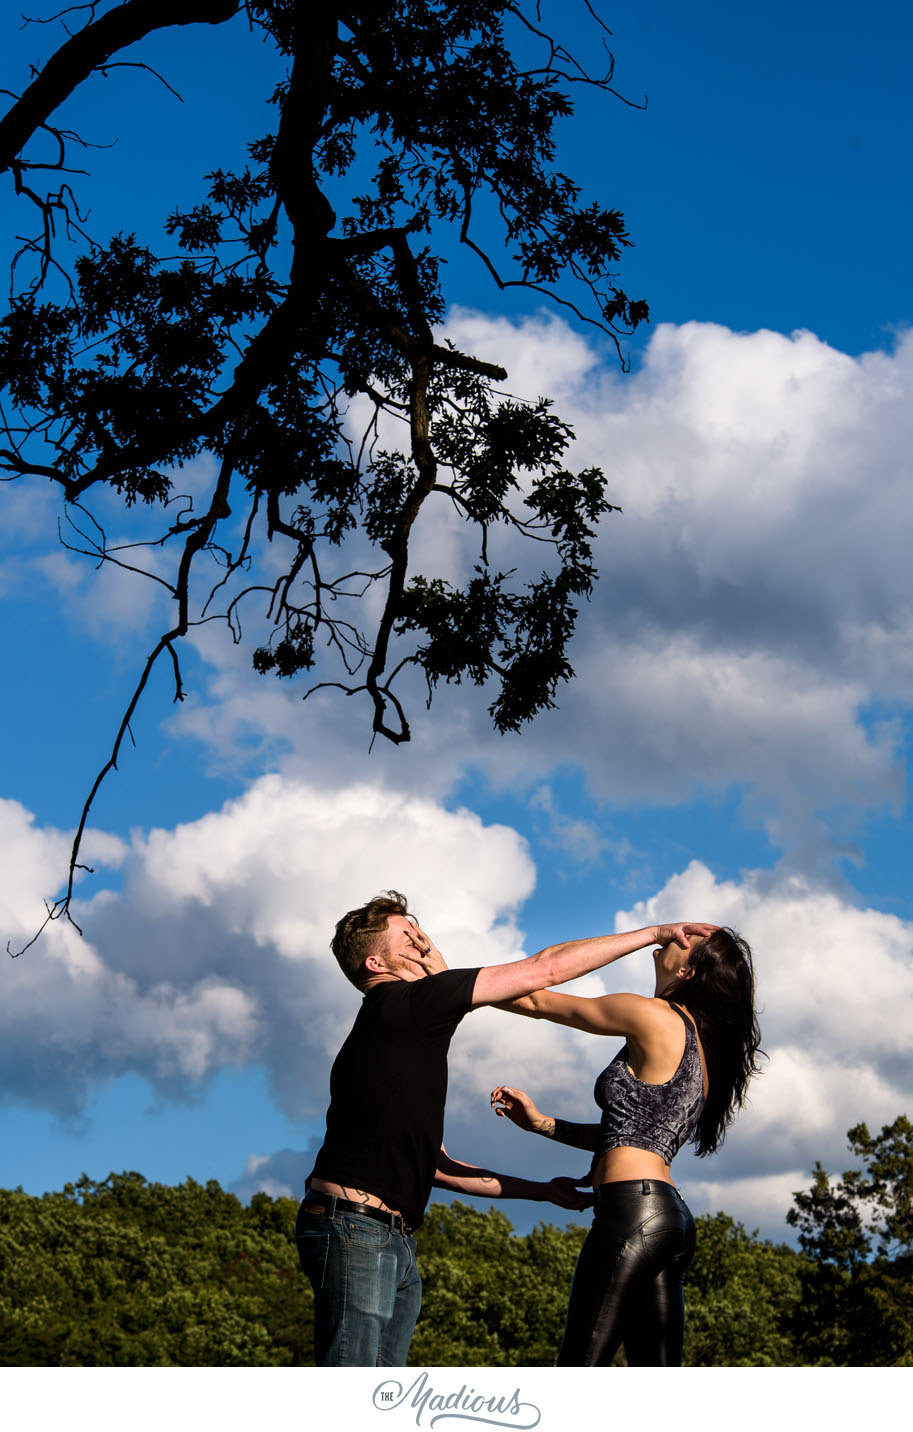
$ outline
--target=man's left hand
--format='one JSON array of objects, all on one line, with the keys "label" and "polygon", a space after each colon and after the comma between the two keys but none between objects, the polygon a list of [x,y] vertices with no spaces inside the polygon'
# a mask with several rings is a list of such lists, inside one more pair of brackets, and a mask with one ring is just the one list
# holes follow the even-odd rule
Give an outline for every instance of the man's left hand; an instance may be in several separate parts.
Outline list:
[{"label": "man's left hand", "polygon": [[422,968],[426,974],[430,975],[445,971],[448,967],[442,955],[426,932],[416,925],[413,932],[412,943],[414,953],[406,956]]},{"label": "man's left hand", "polygon": [[[568,1177],[555,1177],[546,1184],[551,1202],[562,1208],[579,1211],[592,1207],[594,1202],[594,1195],[588,1179],[575,1179]],[[585,1190],[581,1190],[577,1185],[585,1185]]]}]

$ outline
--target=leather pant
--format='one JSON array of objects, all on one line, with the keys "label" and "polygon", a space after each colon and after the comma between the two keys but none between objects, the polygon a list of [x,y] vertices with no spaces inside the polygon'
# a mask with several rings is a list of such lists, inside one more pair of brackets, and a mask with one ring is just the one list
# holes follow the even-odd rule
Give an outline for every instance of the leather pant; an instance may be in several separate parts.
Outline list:
[{"label": "leather pant", "polygon": [[557,1361],[558,1366],[607,1366],[623,1342],[628,1366],[681,1366],[685,1306],[681,1281],[694,1253],[695,1227],[692,1216],[677,1189],[661,1180],[639,1179],[606,1183],[596,1190],[595,1219],[579,1256],[571,1292],[565,1332]]}]

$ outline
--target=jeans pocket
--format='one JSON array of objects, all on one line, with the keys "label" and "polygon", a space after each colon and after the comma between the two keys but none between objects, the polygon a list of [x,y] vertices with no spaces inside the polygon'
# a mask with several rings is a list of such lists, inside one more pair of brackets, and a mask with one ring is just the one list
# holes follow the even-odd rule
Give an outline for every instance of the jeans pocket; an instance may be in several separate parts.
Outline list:
[{"label": "jeans pocket", "polygon": [[393,1232],[390,1226],[379,1222],[355,1215],[343,1215],[341,1219],[343,1235],[347,1244],[381,1251],[390,1245],[393,1237]]},{"label": "jeans pocket", "polygon": [[330,1237],[328,1232],[315,1229],[311,1230],[299,1228],[296,1234],[296,1242],[301,1269],[308,1277],[316,1293],[323,1287],[329,1251]]}]

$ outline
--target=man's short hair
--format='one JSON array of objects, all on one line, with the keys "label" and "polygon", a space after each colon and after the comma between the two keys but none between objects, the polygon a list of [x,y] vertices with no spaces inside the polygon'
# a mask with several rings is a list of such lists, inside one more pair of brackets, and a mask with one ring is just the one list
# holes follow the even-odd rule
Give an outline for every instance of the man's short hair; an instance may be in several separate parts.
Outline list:
[{"label": "man's short hair", "polygon": [[337,923],[331,949],[343,973],[358,989],[362,988],[366,978],[365,962],[368,956],[375,951],[378,937],[386,931],[388,917],[400,915],[411,919],[405,895],[390,889],[364,905],[349,912]]}]

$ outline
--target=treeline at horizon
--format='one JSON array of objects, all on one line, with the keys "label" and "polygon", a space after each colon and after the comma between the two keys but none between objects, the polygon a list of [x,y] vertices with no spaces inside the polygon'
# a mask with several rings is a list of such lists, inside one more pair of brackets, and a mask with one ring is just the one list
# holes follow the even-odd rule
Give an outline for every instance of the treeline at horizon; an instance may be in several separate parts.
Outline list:
[{"label": "treeline at horizon", "polygon": [[[293,1233],[298,1200],[257,1193],[247,1206],[215,1181],[162,1185],[129,1171],[96,1182],[86,1177],[42,1196],[0,1189],[0,1366],[312,1366],[313,1314],[311,1288],[298,1269]],[[799,1248],[759,1238],[724,1212],[698,1217],[697,1251],[686,1281],[685,1366],[913,1366],[913,1124],[903,1115],[873,1136],[864,1124],[849,1131],[849,1144],[863,1165],[834,1178],[816,1164],[809,1189],[798,1193],[786,1221],[798,1230]],[[410,1366],[551,1366],[559,1343],[573,1268],[587,1229],[541,1222],[527,1235],[517,1235],[501,1210],[432,1203],[417,1237],[424,1288],[423,1308],[409,1357]]]}]

